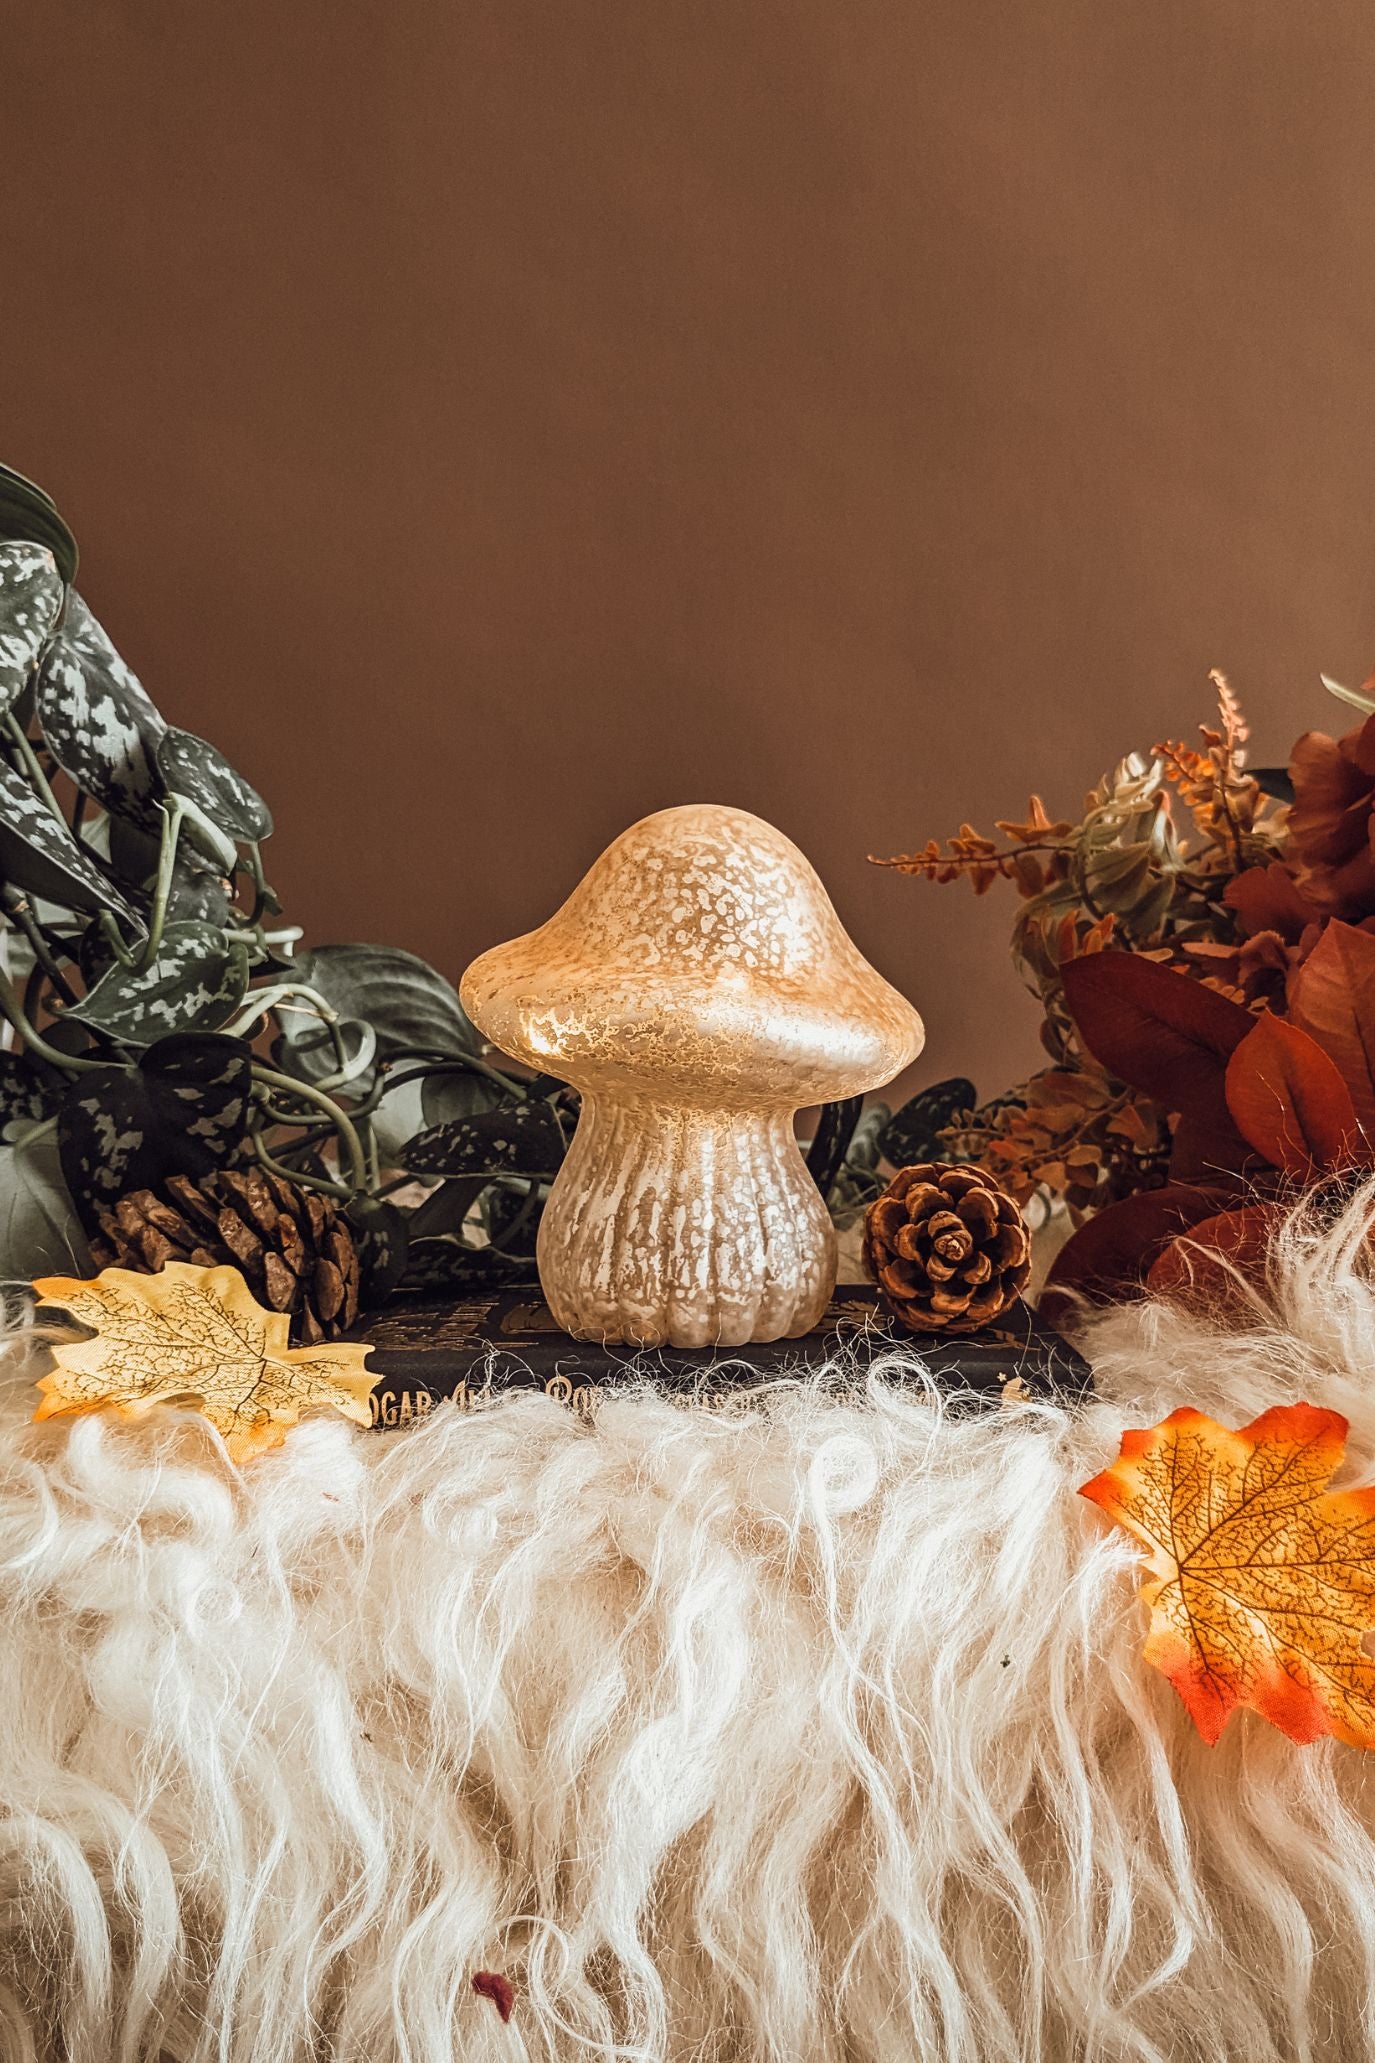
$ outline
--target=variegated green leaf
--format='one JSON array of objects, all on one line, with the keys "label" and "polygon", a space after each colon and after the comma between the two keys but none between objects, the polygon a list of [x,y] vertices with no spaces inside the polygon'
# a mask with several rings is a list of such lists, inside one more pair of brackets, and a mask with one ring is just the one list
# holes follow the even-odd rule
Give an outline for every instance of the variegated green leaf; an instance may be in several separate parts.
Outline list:
[{"label": "variegated green leaf", "polygon": [[20,1051],[0,1051],[0,1138],[13,1139],[15,1129],[28,1127],[55,1114],[63,1092],[54,1069],[41,1067],[28,1052]]},{"label": "variegated green leaf", "polygon": [[355,1237],[362,1274],[362,1291],[365,1308],[380,1303],[399,1283],[404,1272],[409,1242],[408,1223],[405,1213],[388,1200],[365,1196],[355,1196],[346,1207],[346,1215]]},{"label": "variegated green leaf", "polygon": [[404,1167],[406,1143],[423,1131],[451,1120],[472,1117],[501,1103],[504,1092],[488,1078],[476,1072],[445,1072],[407,1080],[386,1090],[370,1119],[379,1155],[386,1166]]},{"label": "variegated green leaf", "polygon": [[[404,950],[367,945],[332,945],[301,954],[294,965],[296,979],[319,992],[342,1019],[356,1019],[371,1026],[376,1034],[378,1055],[383,1059],[408,1050],[445,1056],[473,1055],[481,1044],[452,984],[420,958]],[[282,1023],[285,1039],[313,1041],[319,1036],[319,1021],[307,1014],[283,1014]]]},{"label": "variegated green leaf", "polygon": [[535,1279],[536,1267],[533,1259],[523,1256],[509,1256],[488,1246],[472,1246],[459,1235],[446,1233],[432,1236],[412,1237],[400,1288],[405,1292],[428,1288],[452,1290],[495,1287]]},{"label": "variegated green leaf", "polygon": [[401,1149],[401,1164],[413,1173],[452,1176],[498,1173],[553,1176],[562,1164],[568,1145],[551,1104],[541,1100],[507,1104],[465,1119],[456,1119],[424,1131]]},{"label": "variegated green leaf", "polygon": [[129,903],[20,774],[6,763],[0,761],[0,879],[67,909],[114,911],[141,932],[143,923]]},{"label": "variegated green leaf", "polygon": [[166,924],[156,956],[146,970],[130,969],[117,962],[110,966],[82,999],[64,1014],[134,1045],[148,1045],[174,1032],[218,1030],[237,1010],[247,986],[249,966],[245,943],[226,939],[222,931],[208,923],[185,922]]},{"label": "variegated green leaf", "polygon": [[94,1231],[101,1213],[129,1189],[155,1185],[174,1173],[196,1178],[235,1161],[246,1133],[250,1109],[252,1049],[245,1041],[222,1034],[173,1034],[146,1050],[137,1067],[110,1066],[83,1073],[67,1092],[58,1119],[63,1176],[85,1224]]},{"label": "variegated green leaf", "polygon": [[[342,1068],[347,1070],[350,1093],[363,1095],[372,1082],[371,1062],[377,1046],[370,1026],[353,1019],[340,1019],[332,1028],[303,1001],[293,997],[285,1001],[277,1014],[283,1029],[274,1047],[274,1062],[285,1072],[304,1082],[321,1083],[337,1076]],[[292,975],[298,974],[293,964]]]},{"label": "variegated green leaf", "polygon": [[271,813],[261,797],[212,744],[185,730],[168,729],[157,746],[157,765],[167,791],[191,801],[218,830],[233,841],[256,842],[268,837],[273,829]]},{"label": "variegated green leaf", "polygon": [[157,830],[160,787],[155,758],[158,741],[166,729],[165,722],[80,596],[72,592],[60,632],[46,654],[36,684],[35,711],[50,752],[79,788],[117,816],[150,831]]},{"label": "variegated green leaf", "polygon": [[52,1272],[85,1276],[90,1268],[85,1236],[61,1171],[55,1125],[48,1123],[34,1127],[16,1143],[0,1145],[0,1282],[25,1282]]},{"label": "variegated green leaf", "polygon": [[[167,908],[169,920],[231,926],[233,897],[230,881],[184,835],[178,839]],[[123,817],[107,816],[92,828],[91,843],[98,831],[104,831],[112,872],[123,885],[151,896],[159,868],[162,840]],[[158,817],[158,829],[163,830],[163,819]]]},{"label": "variegated green leaf", "polygon": [[23,691],[61,614],[64,588],[51,552],[34,543],[0,543],[0,714],[11,709]]}]

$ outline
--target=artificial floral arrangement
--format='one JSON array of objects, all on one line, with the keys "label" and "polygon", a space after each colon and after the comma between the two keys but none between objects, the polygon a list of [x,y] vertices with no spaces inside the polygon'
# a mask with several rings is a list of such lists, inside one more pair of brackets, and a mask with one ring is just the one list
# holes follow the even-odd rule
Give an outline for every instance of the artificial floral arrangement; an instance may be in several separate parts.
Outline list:
[{"label": "artificial floral arrangement", "polygon": [[[448,980],[409,951],[352,943],[301,950],[264,870],[262,846],[274,827],[267,803],[210,742],[166,721],[76,590],[76,541],[48,494],[18,474],[0,467],[0,1021],[0,1282],[92,1265],[155,1272],[169,1262],[237,1266],[262,1306],[286,1314],[301,1345],[331,1337],[395,1292],[532,1281],[539,1215],[577,1124],[578,1095],[558,1078],[492,1061]],[[859,1099],[827,1108],[807,1162],[823,1196],[830,1190],[859,1111]]]},{"label": "artificial floral arrangement", "polygon": [[1247,725],[1227,680],[1214,673],[1219,715],[1194,746],[1169,741],[1128,757],[1090,793],[1080,820],[1053,819],[1035,796],[1024,821],[998,822],[996,840],[965,824],[952,839],[879,863],[934,882],[968,881],[978,895],[1007,880],[1020,897],[1011,946],[1016,967],[1041,1001],[1047,1065],[1027,1081],[983,1104],[963,1077],[926,1089],[851,1150],[869,1150],[899,1166],[915,1160],[967,1163],[1025,1205],[1038,1194],[1063,1201],[1077,1228],[1051,1268],[1050,1288],[1106,1298],[1237,1278],[1208,1264],[1209,1254],[1244,1270],[1261,1265],[1273,1226],[1301,1193],[1336,1207],[1375,1165],[1375,680],[1359,692],[1324,683],[1364,719],[1339,740],[1313,730],[1296,741],[1288,770],[1247,771]]},{"label": "artificial floral arrangement", "polygon": [[[1287,770],[1247,771],[1245,718],[1226,680],[1214,673],[1219,715],[1195,747],[1169,741],[1127,758],[1089,794],[1080,820],[1052,820],[1039,798],[990,839],[966,823],[952,839],[879,864],[942,883],[965,878],[979,895],[1006,879],[1018,891],[1013,960],[1042,1005],[1046,1067],[982,1105],[962,1077],[921,1092],[894,1116],[874,1112],[852,1144],[847,1175],[859,1200],[868,1184],[864,1255],[891,1312],[915,1332],[976,1322],[1025,1283],[1025,1259],[994,1210],[999,1199],[1058,1201],[1077,1227],[1054,1261],[1039,1308],[1056,1320],[1076,1309],[1065,1291],[1108,1303],[1152,1292],[1220,1307],[1269,1267],[1276,1230],[1299,1200],[1318,1221],[1335,1218],[1375,1170],[1375,678],[1358,692],[1324,682],[1363,719],[1339,740],[1314,730],[1298,738]],[[1216,1743],[1232,1711],[1248,1706],[1299,1744],[1331,1735],[1356,1748],[1375,1749],[1375,1665],[1366,1646],[1375,1612],[1375,1487],[1330,1489],[1349,1431],[1343,1415],[1300,1402],[1277,1405],[1235,1431],[1186,1404],[1152,1427],[1125,1432],[1118,1457],[1080,1490],[1146,1550],[1140,1593],[1150,1617],[1143,1658],[1172,1682],[1203,1740]],[[900,1169],[882,1193],[881,1160]]]}]

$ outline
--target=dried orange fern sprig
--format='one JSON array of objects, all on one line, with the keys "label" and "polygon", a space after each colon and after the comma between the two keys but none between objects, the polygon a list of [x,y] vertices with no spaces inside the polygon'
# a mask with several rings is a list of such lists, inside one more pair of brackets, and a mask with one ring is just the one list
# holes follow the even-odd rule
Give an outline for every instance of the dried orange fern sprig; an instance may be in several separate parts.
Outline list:
[{"label": "dried orange fern sprig", "polygon": [[1070,864],[1077,827],[1068,820],[1050,820],[1040,796],[1031,795],[1025,822],[998,820],[994,827],[1013,843],[1004,851],[967,822],[942,845],[932,838],[920,852],[890,857],[869,856],[872,864],[944,883],[960,878],[969,879],[976,895],[985,894],[999,878],[1013,880],[1024,895],[1036,895],[1051,878],[1063,878]]}]

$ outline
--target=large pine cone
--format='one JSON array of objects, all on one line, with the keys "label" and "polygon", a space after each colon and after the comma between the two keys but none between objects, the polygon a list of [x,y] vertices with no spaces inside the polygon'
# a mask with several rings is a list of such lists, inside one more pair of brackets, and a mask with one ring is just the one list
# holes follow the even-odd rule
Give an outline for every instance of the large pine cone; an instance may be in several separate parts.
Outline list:
[{"label": "large pine cone", "polygon": [[155,1274],[170,1260],[204,1266],[230,1264],[239,1268],[260,1305],[291,1316],[291,1337],[297,1344],[310,1345],[344,1331],[358,1315],[360,1266],[352,1232],[339,1207],[327,1197],[259,1169],[214,1172],[197,1182],[182,1176],[170,1177],[158,1187],[132,1191],[100,1216],[100,1234],[90,1242],[95,1267],[116,1266]]},{"label": "large pine cone", "polygon": [[925,1163],[903,1168],[866,1213],[863,1247],[864,1264],[881,1289],[887,1308],[911,1331],[966,1331],[988,1324],[1017,1301],[1030,1276],[1030,1236],[1016,1201],[982,1170],[967,1164]]}]

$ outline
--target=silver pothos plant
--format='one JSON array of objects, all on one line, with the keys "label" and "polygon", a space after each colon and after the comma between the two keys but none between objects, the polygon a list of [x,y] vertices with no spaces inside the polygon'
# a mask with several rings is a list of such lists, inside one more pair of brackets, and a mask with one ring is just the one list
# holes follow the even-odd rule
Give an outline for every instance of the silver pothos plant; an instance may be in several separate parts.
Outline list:
[{"label": "silver pothos plant", "polygon": [[[495,1284],[531,1276],[538,1216],[577,1122],[577,1096],[553,1077],[524,1077],[486,1052],[451,983],[415,955],[390,946],[330,945],[302,951],[263,868],[272,815],[253,785],[208,741],[166,721],[76,590],[77,545],[49,495],[19,474],[0,468],[0,1281],[86,1267],[85,1239],[122,1195],[180,1176],[255,1164],[342,1203],[360,1245],[365,1303],[401,1289]],[[828,1109],[812,1146],[811,1165],[824,1194],[837,1182],[858,1106]]]}]

